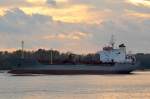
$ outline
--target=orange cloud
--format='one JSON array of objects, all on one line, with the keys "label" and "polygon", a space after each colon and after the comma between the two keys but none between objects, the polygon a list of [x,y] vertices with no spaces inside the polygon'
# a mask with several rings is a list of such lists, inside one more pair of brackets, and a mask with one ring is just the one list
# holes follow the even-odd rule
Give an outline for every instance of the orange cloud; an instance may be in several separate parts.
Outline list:
[{"label": "orange cloud", "polygon": [[[56,2],[57,7],[53,6],[50,6],[47,2],[47,0],[25,0],[23,3],[19,2],[20,3],[15,3],[15,2],[11,5],[8,2],[7,6],[3,6],[8,9],[14,8],[18,8],[22,10],[24,12],[29,15],[36,14],[40,14],[48,16],[50,16],[54,19],[52,20],[59,21],[69,23],[73,23],[90,24],[99,24],[103,21],[106,16],[108,16],[108,12],[104,11],[93,10],[95,7],[89,4],[75,4],[77,3],[72,4],[69,0],[54,0],[54,2]],[[1,16],[5,14],[5,11],[1,10],[0,9],[0,14]],[[8,6],[9,4],[10,6]]]},{"label": "orange cloud", "polygon": [[71,5],[67,7],[61,8],[54,8],[46,6],[42,7],[44,6],[38,7],[21,7],[20,9],[24,11],[27,14],[31,15],[35,13],[41,14],[44,15],[52,16],[55,21],[59,21],[69,23],[82,23],[93,24],[97,24],[101,23],[103,19],[108,14],[104,12],[94,11],[92,11],[90,10],[91,6],[87,5],[79,4],[81,5]]},{"label": "orange cloud", "polygon": [[127,14],[127,16],[130,16],[143,19],[150,19],[150,14],[148,13],[141,13],[129,10],[126,10]]},{"label": "orange cloud", "polygon": [[45,4],[47,0],[25,0],[29,3],[34,4]]},{"label": "orange cloud", "polygon": [[127,2],[137,6],[141,6],[150,7],[150,1],[148,0],[127,0]]},{"label": "orange cloud", "polygon": [[141,18],[146,18],[144,19],[150,18],[150,14],[138,13],[133,13],[129,15]]},{"label": "orange cloud", "polygon": [[65,33],[53,35],[44,36],[43,39],[50,40],[56,39],[61,40],[79,40],[83,39],[90,36],[89,35],[88,33],[78,32],[73,32],[71,33]]},{"label": "orange cloud", "polygon": [[58,3],[68,3],[70,1],[68,0],[55,0],[57,4]]},{"label": "orange cloud", "polygon": [[7,9],[5,8],[0,8],[0,16],[4,16],[6,13]]}]

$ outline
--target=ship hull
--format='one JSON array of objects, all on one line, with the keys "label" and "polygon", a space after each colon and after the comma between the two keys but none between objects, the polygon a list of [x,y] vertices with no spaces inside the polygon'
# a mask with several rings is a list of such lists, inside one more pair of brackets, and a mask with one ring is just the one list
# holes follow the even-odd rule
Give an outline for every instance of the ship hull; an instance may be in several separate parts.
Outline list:
[{"label": "ship hull", "polygon": [[31,67],[30,66],[27,68],[23,67],[25,68],[19,68],[10,70],[9,73],[16,74],[43,74],[60,75],[73,75],[90,74],[126,74],[130,73],[135,70],[137,69],[138,65],[136,64],[117,64],[113,65],[49,65],[45,66]]}]

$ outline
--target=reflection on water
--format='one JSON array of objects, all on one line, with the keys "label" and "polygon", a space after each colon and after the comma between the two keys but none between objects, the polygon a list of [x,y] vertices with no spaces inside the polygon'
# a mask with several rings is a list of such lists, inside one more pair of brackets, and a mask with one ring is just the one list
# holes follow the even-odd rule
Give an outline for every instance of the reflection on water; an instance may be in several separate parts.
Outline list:
[{"label": "reflection on water", "polygon": [[130,75],[91,75],[61,76],[40,75],[28,76],[13,76],[7,73],[0,73],[0,99],[150,99],[150,82],[149,75],[150,77],[150,72],[135,72],[134,74]]}]

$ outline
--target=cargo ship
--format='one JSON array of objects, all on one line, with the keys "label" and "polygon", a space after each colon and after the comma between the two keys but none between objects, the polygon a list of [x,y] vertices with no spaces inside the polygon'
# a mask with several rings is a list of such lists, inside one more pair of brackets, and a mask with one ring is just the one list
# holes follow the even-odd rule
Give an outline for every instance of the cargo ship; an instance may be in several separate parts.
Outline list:
[{"label": "cargo ship", "polygon": [[[62,75],[66,75],[83,74],[127,74],[132,72],[133,71],[138,69],[138,63],[136,60],[135,56],[131,54],[127,54],[126,49],[126,48],[125,44],[120,44],[117,49],[114,47],[115,43],[112,37],[110,44],[109,45],[104,47],[103,50],[97,52],[97,53],[99,56],[99,64],[93,65],[95,64],[85,64],[67,65],[63,64],[61,65],[55,65],[53,64],[49,65],[45,65],[37,64],[35,66],[28,64],[27,63],[29,62],[28,59],[23,58],[23,54],[22,57],[21,62],[20,67],[15,68],[9,71],[9,73],[16,74],[47,74]],[[29,65],[27,66],[25,66],[25,64]],[[24,65],[23,68],[21,65]],[[31,60],[30,61],[31,63]]]}]

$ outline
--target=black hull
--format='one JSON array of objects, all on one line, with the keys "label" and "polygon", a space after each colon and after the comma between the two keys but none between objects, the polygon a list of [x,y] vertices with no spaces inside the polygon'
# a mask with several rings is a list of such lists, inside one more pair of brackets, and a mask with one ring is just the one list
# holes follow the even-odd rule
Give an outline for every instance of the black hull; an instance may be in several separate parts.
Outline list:
[{"label": "black hull", "polygon": [[93,70],[95,71],[91,70],[12,70],[10,71],[9,72],[9,73],[21,75],[26,74],[41,74],[56,75],[89,75],[104,74],[128,74],[132,71],[105,71]]},{"label": "black hull", "polygon": [[112,66],[102,65],[97,66],[93,65],[48,65],[46,66],[40,65],[36,67],[29,66],[29,67],[24,68],[22,67],[13,69],[9,71],[9,73],[14,74],[18,74],[22,75],[27,74],[41,74],[58,75],[84,75],[82,74],[87,75],[85,74],[89,75],[102,74],[128,74],[133,71],[137,69],[138,67],[138,65],[134,64],[116,64]]}]

